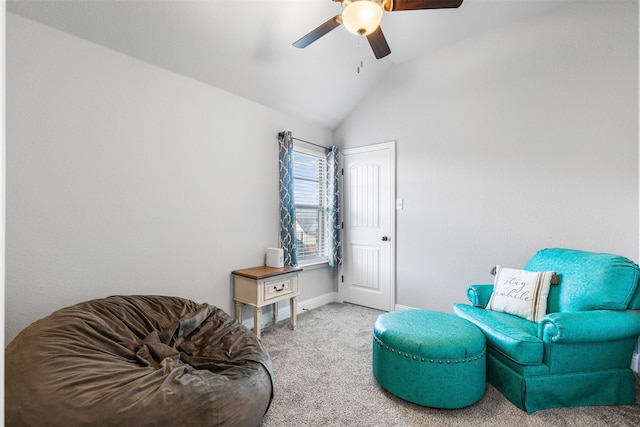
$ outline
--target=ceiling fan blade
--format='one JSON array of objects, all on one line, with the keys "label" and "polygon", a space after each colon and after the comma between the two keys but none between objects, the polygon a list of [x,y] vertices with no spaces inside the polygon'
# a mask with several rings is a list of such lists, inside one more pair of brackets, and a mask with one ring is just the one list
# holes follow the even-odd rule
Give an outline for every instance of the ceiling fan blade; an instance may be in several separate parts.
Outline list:
[{"label": "ceiling fan blade", "polygon": [[317,40],[342,24],[342,20],[341,15],[336,15],[335,17],[331,18],[322,24],[312,31],[293,43],[293,46],[299,48],[305,48],[310,44]]},{"label": "ceiling fan blade", "polygon": [[430,9],[453,8],[457,8],[462,4],[463,0],[387,0],[384,4],[384,9],[388,11],[398,11],[415,10]]},{"label": "ceiling fan blade", "polygon": [[370,34],[366,36],[373,51],[376,58],[380,59],[390,54],[391,51],[384,35],[380,26],[375,31]]}]

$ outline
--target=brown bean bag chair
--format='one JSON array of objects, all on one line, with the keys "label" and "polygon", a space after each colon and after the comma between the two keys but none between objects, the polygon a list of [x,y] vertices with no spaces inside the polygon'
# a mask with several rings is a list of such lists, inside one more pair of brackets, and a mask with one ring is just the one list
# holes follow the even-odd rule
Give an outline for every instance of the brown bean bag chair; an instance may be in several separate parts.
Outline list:
[{"label": "brown bean bag chair", "polygon": [[5,421],[7,426],[189,426],[256,426],[268,410],[273,396],[272,369],[269,355],[255,335],[220,309],[180,298],[163,296],[115,296],[109,298],[89,301],[59,310],[24,329],[5,349]]}]

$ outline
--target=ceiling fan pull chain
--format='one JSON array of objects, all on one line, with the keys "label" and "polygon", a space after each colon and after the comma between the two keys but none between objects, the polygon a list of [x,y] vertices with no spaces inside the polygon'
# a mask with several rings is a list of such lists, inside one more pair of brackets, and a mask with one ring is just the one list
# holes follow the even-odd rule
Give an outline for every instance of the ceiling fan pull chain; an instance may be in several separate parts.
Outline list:
[{"label": "ceiling fan pull chain", "polygon": [[[362,39],[363,41],[364,37],[359,37],[357,43],[357,49],[361,56],[363,55],[363,44]],[[362,58],[359,62],[359,64],[357,66],[357,73],[360,74],[364,66]]]}]

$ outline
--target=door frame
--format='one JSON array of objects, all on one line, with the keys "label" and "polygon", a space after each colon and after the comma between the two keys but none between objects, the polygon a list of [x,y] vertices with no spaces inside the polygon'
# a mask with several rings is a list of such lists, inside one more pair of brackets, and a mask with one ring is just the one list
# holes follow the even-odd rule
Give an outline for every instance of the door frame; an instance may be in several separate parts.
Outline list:
[{"label": "door frame", "polygon": [[[340,177],[340,205],[345,207],[344,200],[344,155],[365,153],[383,150],[390,150],[391,157],[389,174],[391,178],[390,193],[389,197],[391,222],[390,231],[390,251],[391,265],[389,266],[391,279],[389,301],[390,311],[395,311],[396,299],[396,194],[396,140],[386,142],[344,149],[340,153],[340,168],[341,172]],[[340,265],[338,277],[338,298],[339,302],[344,302],[343,287],[343,272],[345,260],[344,255],[344,245],[343,246],[343,263]],[[341,224],[344,224],[344,209],[340,209],[340,218]],[[343,225],[342,229],[344,234],[342,240],[344,244],[345,238],[346,230]]]}]

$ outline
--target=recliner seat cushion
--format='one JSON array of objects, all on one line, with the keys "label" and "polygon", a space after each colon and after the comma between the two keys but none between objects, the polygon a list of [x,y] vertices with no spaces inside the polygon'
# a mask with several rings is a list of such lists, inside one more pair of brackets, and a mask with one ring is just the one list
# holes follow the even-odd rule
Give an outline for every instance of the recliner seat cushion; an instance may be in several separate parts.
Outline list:
[{"label": "recliner seat cushion", "polygon": [[464,304],[454,304],[453,311],[456,315],[470,321],[480,328],[486,337],[487,345],[512,360],[523,365],[537,365],[542,363],[544,350],[542,341],[537,338],[538,324],[507,313],[488,310]]}]

